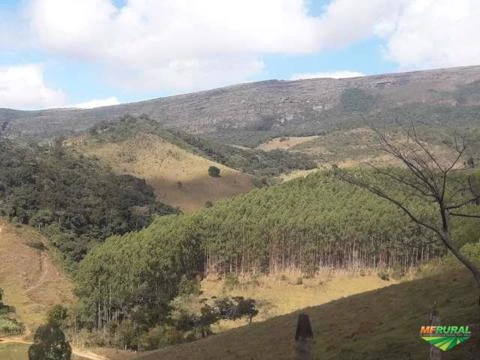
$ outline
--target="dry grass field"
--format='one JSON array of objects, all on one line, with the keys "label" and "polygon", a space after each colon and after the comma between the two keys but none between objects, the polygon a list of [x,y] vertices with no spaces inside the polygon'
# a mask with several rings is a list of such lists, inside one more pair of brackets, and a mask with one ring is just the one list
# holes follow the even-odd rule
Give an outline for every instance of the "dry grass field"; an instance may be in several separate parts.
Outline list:
[{"label": "dry grass field", "polygon": [[281,137],[272,139],[264,143],[260,144],[257,148],[258,149],[266,151],[279,150],[288,150],[300,144],[314,140],[318,138],[318,136],[308,136],[304,137]]},{"label": "dry grass field", "polygon": [[70,281],[51,260],[47,250],[39,250],[34,247],[41,243],[47,246],[47,240],[31,228],[24,226],[18,227],[0,219],[0,286],[5,292],[5,303],[15,307],[18,319],[25,324],[27,331],[31,331],[44,321],[46,313],[54,304],[71,304],[74,300],[73,287]]},{"label": "dry grass field", "polygon": [[[334,164],[344,168],[351,167],[357,167],[363,163],[370,163],[379,166],[397,166],[400,164],[383,152],[378,150],[379,143],[376,134],[372,129],[366,128],[356,128],[351,130],[334,131],[318,136],[276,138],[260,145],[258,148],[265,150],[269,150],[280,149],[304,153],[310,156],[318,163],[319,167],[328,167]],[[444,142],[443,134],[432,130],[428,133],[422,133],[421,138],[426,141],[430,151],[440,159],[452,157],[452,151]],[[394,143],[399,144],[404,143],[406,139],[402,132],[396,132],[389,135]],[[283,180],[288,180],[294,177],[302,176],[301,171],[300,173],[294,172],[293,175],[289,175]]]},{"label": "dry grass field", "polygon": [[[346,297],[342,296],[342,288],[349,286],[340,280],[331,290],[337,292],[338,299],[329,301],[319,306],[302,309],[311,317],[314,333],[314,342],[313,347],[314,359],[331,360],[424,360],[428,358],[429,346],[419,336],[420,326],[427,324],[432,306],[436,304],[443,324],[466,324],[479,323],[477,297],[473,288],[471,276],[461,269],[451,269],[442,273]],[[138,355],[135,359],[154,360],[158,359],[165,360],[291,360],[293,356],[295,326],[298,312],[230,330],[195,342]],[[475,359],[470,354],[475,343],[473,339],[442,355],[442,360],[460,360]],[[298,291],[297,296],[302,297],[303,292]],[[295,292],[290,295],[285,293],[286,297],[295,296]]]},{"label": "dry grass field", "polygon": [[[363,277],[357,273],[341,271],[323,271],[312,278],[305,278],[299,273],[289,273],[273,276],[261,276],[253,280],[249,278],[239,279],[239,285],[232,290],[226,289],[224,281],[212,281],[206,280],[202,281],[202,297],[242,296],[246,298],[253,298],[257,300],[260,306],[258,316],[253,319],[256,323],[276,316],[283,315],[305,308],[319,305],[348,296],[384,287],[395,283],[381,280],[375,273],[362,273]],[[215,333],[245,325],[245,320],[225,321],[214,328]]]},{"label": "dry grass field", "polygon": [[[248,192],[253,188],[252,177],[196,155],[168,142],[157,135],[149,134],[139,134],[139,135],[124,141],[112,143],[89,141],[88,138],[75,142],[78,149],[86,154],[96,156],[120,174],[130,174],[146,180],[154,189],[159,200],[165,203],[179,208],[185,212],[191,212],[204,207],[207,201],[214,203],[220,200]],[[209,177],[208,168],[213,165],[221,169],[221,176],[217,178]]]}]

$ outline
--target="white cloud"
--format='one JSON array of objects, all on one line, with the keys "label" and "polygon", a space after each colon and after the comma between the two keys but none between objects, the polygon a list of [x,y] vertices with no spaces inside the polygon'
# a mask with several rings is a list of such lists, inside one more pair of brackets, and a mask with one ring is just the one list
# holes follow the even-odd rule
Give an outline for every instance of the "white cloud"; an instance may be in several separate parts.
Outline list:
[{"label": "white cloud", "polygon": [[328,72],[310,73],[300,73],[292,75],[291,80],[311,79],[316,78],[332,78],[337,79],[357,77],[365,76],[365,74],[358,72],[345,70],[345,71]]},{"label": "white cloud", "polygon": [[33,0],[30,7],[31,27],[40,47],[56,53],[105,63],[110,71],[110,76],[117,83],[136,88],[189,90],[214,86],[251,79],[263,69],[262,55],[270,53],[285,53],[294,54],[311,53],[319,47],[319,19],[307,15],[306,0],[248,0],[236,1],[214,0],[193,1],[187,0],[130,0],[121,8],[115,7],[110,0]]},{"label": "white cloud", "polygon": [[450,0],[373,0],[366,1],[350,0],[333,0],[327,8],[321,19],[321,41],[323,48],[334,46],[341,47],[350,45],[361,40],[376,36],[382,40],[384,57],[398,64],[401,69],[428,68],[447,66],[480,65],[480,49],[477,38],[480,31],[480,0],[458,0],[454,2]]},{"label": "white cloud", "polygon": [[0,108],[8,108],[23,109],[27,110],[32,109],[46,108],[60,105],[65,102],[65,97],[62,91],[50,88],[45,82],[43,75],[43,70],[40,65],[28,64],[29,65],[6,66],[0,66]]},{"label": "white cloud", "polygon": [[[309,0],[127,0],[119,8],[110,0],[29,0],[27,16],[32,38],[26,41],[47,52],[103,65],[105,69],[105,77],[115,84],[134,90],[154,90],[183,91],[197,90],[256,79],[265,68],[264,55],[289,54],[313,54],[330,49],[344,48],[363,40],[375,37],[381,39],[384,56],[404,69],[465,65],[480,63],[480,50],[476,37],[480,30],[480,0],[458,0],[453,3],[449,0],[331,0],[320,16],[314,17],[308,14]],[[0,46],[12,36],[2,36],[3,31],[0,23]]]},{"label": "white cloud", "polygon": [[95,99],[85,102],[73,105],[68,106],[68,107],[84,109],[89,109],[107,106],[117,105],[121,103],[120,102],[116,97],[107,97],[109,98],[101,99]]},{"label": "white cloud", "polygon": [[388,25],[392,31],[387,33],[387,42],[385,51],[388,58],[394,61],[404,68],[450,66],[475,65],[480,64],[480,48],[478,44],[478,34],[480,34],[480,0],[458,0],[454,2],[450,0],[411,0],[395,20]]}]

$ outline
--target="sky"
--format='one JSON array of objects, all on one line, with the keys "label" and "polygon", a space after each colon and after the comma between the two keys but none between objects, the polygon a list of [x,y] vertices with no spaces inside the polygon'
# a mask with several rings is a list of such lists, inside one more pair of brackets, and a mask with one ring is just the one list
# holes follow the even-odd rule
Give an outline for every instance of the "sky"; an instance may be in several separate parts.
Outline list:
[{"label": "sky", "polygon": [[240,83],[272,79],[290,80],[321,77],[339,78],[415,70],[480,64],[480,47],[477,42],[480,31],[480,0],[163,0],[0,0],[0,107],[28,110],[61,107],[89,108],[148,99],[208,89]]}]

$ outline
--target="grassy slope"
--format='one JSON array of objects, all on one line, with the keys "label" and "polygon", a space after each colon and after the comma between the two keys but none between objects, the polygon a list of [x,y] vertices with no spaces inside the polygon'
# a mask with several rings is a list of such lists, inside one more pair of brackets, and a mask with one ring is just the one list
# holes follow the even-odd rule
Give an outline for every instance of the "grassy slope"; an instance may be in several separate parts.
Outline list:
[{"label": "grassy slope", "polygon": [[[259,313],[253,321],[257,322],[264,321],[273,317],[290,313],[299,309],[323,304],[344,297],[388,286],[391,282],[382,281],[375,273],[369,273],[362,277],[357,273],[341,271],[323,271],[312,278],[303,278],[299,272],[273,276],[263,276],[256,278],[257,284],[253,285],[251,279],[240,279],[240,284],[232,290],[226,290],[223,281],[216,281],[204,280],[201,287],[202,293],[201,298],[229,296],[239,296],[256,299],[259,305]],[[213,329],[218,332],[245,325],[243,320],[237,321],[223,321]],[[301,279],[301,284],[296,283]]]},{"label": "grassy slope", "polygon": [[[429,347],[418,335],[420,326],[426,324],[432,305],[436,302],[443,324],[459,325],[479,322],[477,298],[474,293],[470,276],[462,270],[449,270],[442,274],[424,278],[336,300],[320,306],[308,308],[304,310],[310,316],[314,329],[315,342],[314,347],[314,359],[330,360],[335,359],[342,360],[373,359],[423,360],[427,358]],[[264,322],[242,327],[199,341],[138,356],[137,359],[188,360],[192,359],[201,360],[227,359],[250,360],[254,359],[271,360],[288,360],[292,358],[297,312],[268,320]],[[442,355],[442,360],[469,359],[468,352],[474,340]]]},{"label": "grassy slope", "polygon": [[[391,158],[384,153],[376,150],[378,143],[375,133],[371,130],[366,128],[356,128],[351,130],[333,131],[322,135],[316,136],[296,137],[286,138],[287,140],[281,141],[282,138],[276,138],[260,145],[259,148],[266,150],[272,150],[277,148],[304,153],[311,156],[318,161],[320,165],[327,165],[336,164],[342,167],[354,167],[363,162],[368,162],[375,163],[379,165],[394,165]],[[450,152],[447,146],[442,142],[447,136],[443,131],[438,129],[434,131],[430,128],[425,129],[421,127],[420,131],[423,140],[428,141],[429,149],[441,158]],[[399,142],[405,137],[397,132],[392,139]]]},{"label": "grassy slope", "polygon": [[272,139],[265,142],[255,148],[266,151],[277,150],[277,149],[282,150],[288,150],[296,146],[306,142],[309,142],[318,138],[318,136],[307,136],[303,137],[281,137]]},{"label": "grassy slope", "polygon": [[5,303],[14,306],[19,320],[25,324],[28,330],[34,329],[43,322],[46,312],[52,306],[56,304],[68,304],[73,301],[72,284],[52,262],[46,251],[41,252],[25,244],[32,241],[41,241],[46,245],[48,241],[32,229],[25,226],[19,228],[7,223],[0,219],[0,287],[5,290]]},{"label": "grassy slope", "polygon": [[[213,202],[239,194],[245,193],[253,188],[251,176],[229,168],[191,153],[153,134],[142,134],[119,142],[101,142],[86,138],[78,138],[74,140],[80,150],[89,155],[95,155],[113,168],[118,173],[129,174],[145,179],[154,189],[160,201],[179,208],[187,212],[194,211],[205,206],[206,201]],[[214,178],[207,175],[208,168],[213,165],[221,169],[221,178]]]}]

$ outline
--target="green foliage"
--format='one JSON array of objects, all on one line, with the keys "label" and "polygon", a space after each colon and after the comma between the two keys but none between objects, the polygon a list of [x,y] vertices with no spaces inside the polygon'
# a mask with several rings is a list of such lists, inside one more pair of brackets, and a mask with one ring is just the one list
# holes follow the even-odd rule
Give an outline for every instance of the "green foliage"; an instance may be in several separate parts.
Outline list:
[{"label": "green foliage", "polygon": [[[165,129],[157,122],[144,115],[137,117],[127,115],[122,117],[115,123],[107,122],[101,123],[89,130],[95,142],[119,142],[140,134],[154,134],[169,142],[189,151],[235,169],[259,176],[274,176],[297,169],[304,170],[316,168],[316,163],[304,154],[279,150],[268,152],[255,149],[241,148],[206,139],[177,130]],[[180,188],[182,184],[176,184]]]},{"label": "green foliage", "polygon": [[[94,160],[82,156],[61,146],[57,143],[51,146],[41,146],[34,144],[24,145],[3,139],[0,144],[0,215],[17,222],[37,227],[51,238],[53,244],[72,260],[79,261],[93,245],[114,234],[121,234],[144,227],[150,223],[154,214],[165,214],[174,213],[173,209],[156,201],[153,191],[144,181],[127,175],[117,176]],[[145,211],[134,211],[141,206]]]},{"label": "green foliage", "polygon": [[0,288],[0,335],[18,335],[23,333],[25,329],[23,324],[19,323],[13,316],[15,312],[15,307],[7,305],[3,303],[3,298],[4,292],[2,288]]},{"label": "green foliage", "polygon": [[218,167],[214,166],[210,166],[208,169],[208,175],[212,177],[220,177],[220,169]]},{"label": "green foliage", "polygon": [[221,320],[236,320],[246,318],[251,323],[253,318],[258,314],[257,304],[255,300],[250,298],[246,299],[243,297],[229,297],[219,298],[212,297],[208,303],[207,299],[201,299],[201,305],[200,310],[196,313],[190,311],[184,307],[184,304],[177,303],[177,307],[173,317],[173,322],[176,329],[185,333],[189,333],[193,338],[204,337],[212,334],[211,326]]},{"label": "green foliage", "polygon": [[478,264],[480,264],[480,245],[479,241],[474,243],[469,243],[465,245],[461,248],[461,252],[466,256],[473,261]]},{"label": "green foliage", "polygon": [[55,305],[48,311],[47,315],[47,319],[48,323],[56,326],[60,327],[64,326],[66,319],[67,321],[68,315],[68,309],[65,307],[61,305]]},{"label": "green foliage", "polygon": [[191,296],[189,295],[197,296],[201,294],[200,285],[199,281],[195,279],[189,279],[184,275],[182,277],[178,286],[179,288],[179,296]]},{"label": "green foliage", "polygon": [[72,350],[70,345],[66,339],[65,335],[59,327],[53,324],[49,323],[38,328],[35,333],[34,338],[34,344],[29,348],[28,352],[29,360],[70,360],[71,358]]},{"label": "green foliage", "polygon": [[[168,324],[173,299],[179,295],[184,297],[199,290],[193,279],[207,268],[210,273],[224,274],[226,288],[232,289],[239,284],[237,274],[246,272],[273,273],[297,269],[309,276],[322,267],[349,268],[379,268],[392,269],[400,276],[411,267],[433,258],[445,254],[445,249],[434,234],[415,224],[392,204],[381,200],[374,195],[343,182],[328,172],[320,172],[296,180],[254,191],[189,215],[168,216],[159,218],[144,230],[110,238],[104,243],[94,248],[81,263],[78,272],[78,293],[81,305],[81,322],[88,328],[101,329],[121,324],[124,319],[130,319],[140,335],[157,326]],[[224,299],[205,307],[203,317],[200,311],[193,315],[185,310],[176,310],[175,329],[183,331],[193,331],[192,336],[207,335],[212,307],[222,317],[239,304],[238,300]],[[433,205],[403,193],[390,182],[380,184],[426,219],[436,221]],[[461,233],[468,237],[478,229],[476,222],[453,222],[459,243],[466,242]],[[371,176],[374,183],[382,181],[366,170],[356,170],[358,176]],[[251,303],[241,305],[252,309]]]},{"label": "green foliage", "polygon": [[169,216],[156,219],[157,228],[148,228],[137,233],[130,233],[123,236],[114,236],[104,243],[94,248],[81,263],[78,272],[78,294],[80,298],[80,313],[84,327],[102,329],[114,323],[121,323],[121,319],[130,318],[135,326],[147,329],[165,320],[169,313],[169,302],[187,287],[186,281],[193,278],[203,270],[203,259],[199,235],[199,225],[194,219],[180,216]]},{"label": "green foliage", "polygon": [[16,320],[8,317],[4,315],[0,315],[0,335],[8,335],[6,336],[18,335],[22,334],[25,330],[24,326]]},{"label": "green foliage", "polygon": [[182,331],[176,329],[175,327],[167,325],[159,325],[154,327],[147,332],[142,335],[139,340],[139,348],[146,350],[153,350],[161,348],[167,346],[181,343],[185,341],[185,333]]},{"label": "green foliage", "polygon": [[282,173],[287,173],[294,170],[306,170],[313,169],[317,167],[316,163],[306,155],[298,152],[291,152],[280,150],[276,150],[267,152],[262,150],[236,147],[205,139],[178,131],[173,129],[171,132],[190,145],[190,151],[232,168],[262,177],[263,176],[276,176]]},{"label": "green foliage", "polygon": [[[237,273],[252,272],[281,272],[296,268],[308,275],[323,267],[348,268],[368,267],[395,268],[400,273],[419,263],[445,253],[445,249],[436,239],[435,235],[414,224],[390,203],[341,181],[326,171],[278,185],[256,190],[190,215],[167,216],[156,219],[148,228],[121,236],[114,236],[92,250],[81,263],[78,272],[78,290],[81,322],[86,328],[102,330],[120,325],[126,319],[132,320],[133,329],[143,335],[156,326],[168,324],[172,299],[199,291],[195,277],[204,270],[225,275],[225,286],[231,288],[238,285]],[[197,324],[203,324],[205,332],[210,321],[208,308],[205,308],[204,319],[199,321],[200,312],[192,318],[188,312],[177,311],[176,329],[192,329]],[[390,184],[384,184],[399,198],[427,218],[435,218],[431,204],[425,204],[400,192]],[[208,305],[214,308],[231,308],[231,303]],[[475,228],[475,222],[460,226]]]}]

